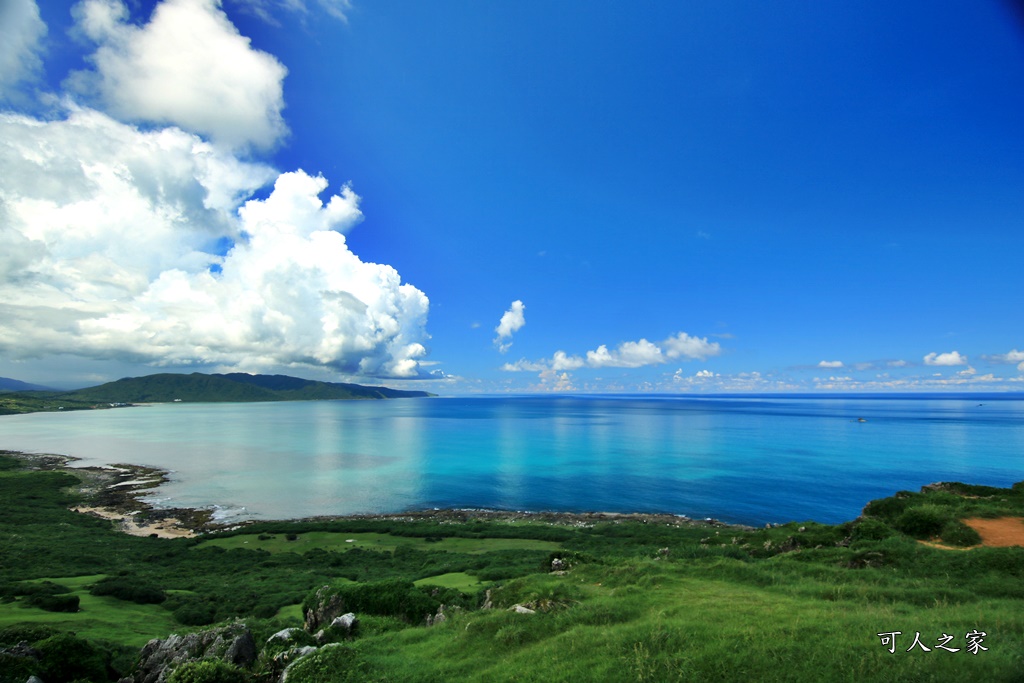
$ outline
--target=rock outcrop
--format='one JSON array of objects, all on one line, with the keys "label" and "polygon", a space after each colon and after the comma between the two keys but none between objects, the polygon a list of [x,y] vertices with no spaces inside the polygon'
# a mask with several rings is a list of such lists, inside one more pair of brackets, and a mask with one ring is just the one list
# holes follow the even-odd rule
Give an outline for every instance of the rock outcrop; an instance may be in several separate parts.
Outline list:
[{"label": "rock outcrop", "polygon": [[341,597],[335,593],[331,587],[325,585],[318,589],[315,594],[312,606],[305,611],[304,618],[304,626],[306,631],[312,634],[323,628],[328,627],[336,618],[346,614],[345,604]]},{"label": "rock outcrop", "polygon": [[139,664],[131,677],[127,680],[133,683],[164,683],[174,668],[186,662],[208,659],[218,659],[237,666],[248,667],[257,659],[257,649],[252,634],[243,623],[238,622],[225,626],[182,636],[174,634],[163,640],[155,639],[148,642],[141,651]]}]

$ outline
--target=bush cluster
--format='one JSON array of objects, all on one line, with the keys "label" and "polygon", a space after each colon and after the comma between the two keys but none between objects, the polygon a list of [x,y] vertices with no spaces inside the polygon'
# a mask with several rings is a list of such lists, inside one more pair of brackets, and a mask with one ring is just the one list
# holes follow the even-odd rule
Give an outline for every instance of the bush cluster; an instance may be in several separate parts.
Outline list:
[{"label": "bush cluster", "polygon": [[98,596],[109,596],[139,604],[159,604],[164,602],[167,597],[165,593],[153,584],[134,576],[128,575],[109,577],[101,580],[90,588],[90,594]]}]

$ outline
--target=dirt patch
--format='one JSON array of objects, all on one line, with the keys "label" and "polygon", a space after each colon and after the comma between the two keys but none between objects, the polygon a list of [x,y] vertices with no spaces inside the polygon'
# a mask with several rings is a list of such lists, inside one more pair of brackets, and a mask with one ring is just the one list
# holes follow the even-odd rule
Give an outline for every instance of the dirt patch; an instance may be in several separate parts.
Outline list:
[{"label": "dirt patch", "polygon": [[1024,546],[1024,517],[1004,517],[992,519],[976,518],[962,520],[964,523],[974,529],[982,537],[982,546],[995,547]]}]

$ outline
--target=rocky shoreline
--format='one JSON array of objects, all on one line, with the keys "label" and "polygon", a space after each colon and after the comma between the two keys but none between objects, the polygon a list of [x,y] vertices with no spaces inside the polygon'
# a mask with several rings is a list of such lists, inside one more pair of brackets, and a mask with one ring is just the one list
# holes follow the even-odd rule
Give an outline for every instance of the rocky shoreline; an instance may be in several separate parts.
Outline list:
[{"label": "rocky shoreline", "polygon": [[157,468],[128,464],[115,464],[108,466],[75,467],[70,464],[77,458],[64,455],[0,451],[0,455],[8,455],[27,462],[31,469],[68,472],[82,481],[75,491],[86,497],[88,504],[76,506],[72,510],[110,520],[118,524],[120,530],[133,535],[171,538],[188,537],[229,529],[235,529],[259,521],[327,522],[337,520],[431,521],[443,524],[461,524],[474,521],[506,523],[515,522],[532,522],[555,525],[588,526],[605,522],[629,522],[686,527],[700,527],[750,529],[754,527],[723,522],[711,518],[693,519],[686,516],[657,513],[572,512],[544,511],[508,511],[484,509],[436,509],[390,513],[373,513],[299,518],[288,520],[248,520],[226,524],[215,521],[212,509],[194,508],[157,508],[140,499],[169,480],[169,472]]}]

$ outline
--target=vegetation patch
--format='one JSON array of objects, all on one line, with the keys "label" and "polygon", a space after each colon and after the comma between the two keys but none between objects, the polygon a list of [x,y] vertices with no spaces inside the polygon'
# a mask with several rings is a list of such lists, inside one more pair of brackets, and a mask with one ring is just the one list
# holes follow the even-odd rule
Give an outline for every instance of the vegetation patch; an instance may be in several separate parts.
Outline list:
[{"label": "vegetation patch", "polygon": [[[670,519],[597,517],[573,521],[473,520],[458,516],[268,522],[202,539],[150,539],[119,534],[105,522],[66,509],[84,501],[76,477],[60,472],[28,471],[0,455],[0,680],[22,682],[34,674],[48,683],[112,682],[130,674],[146,641],[229,623],[251,631],[257,655],[253,663],[194,663],[167,672],[178,683],[268,683],[289,666],[288,683],[339,681],[529,681],[820,680],[857,681],[924,680],[1009,681],[1019,679],[1024,649],[1024,547],[965,546],[953,554],[921,544],[920,535],[968,544],[976,525],[1024,525],[1024,491],[1019,485],[1009,489],[943,484],[870,502],[859,519],[840,525],[793,523],[760,529],[678,523]],[[78,612],[51,612],[29,603],[36,598],[78,598]],[[983,633],[984,652],[968,653],[967,633]],[[951,634],[956,654],[935,648],[943,634]],[[331,623],[350,612],[358,622],[357,629]],[[893,653],[878,634],[899,631]],[[909,651],[916,633],[931,652]],[[319,610],[316,627],[305,631],[310,610]],[[298,629],[287,643],[270,636]]]},{"label": "vegetation patch", "polygon": [[559,544],[551,541],[522,538],[469,538],[436,536],[422,537],[399,536],[388,533],[312,531],[295,535],[290,541],[286,535],[274,535],[265,533],[228,535],[205,540],[194,547],[198,549],[211,548],[261,550],[271,553],[293,552],[302,553],[311,550],[320,550],[332,552],[344,552],[357,549],[393,552],[400,547],[426,551],[477,554],[509,550],[532,550],[549,552],[559,549]]}]

